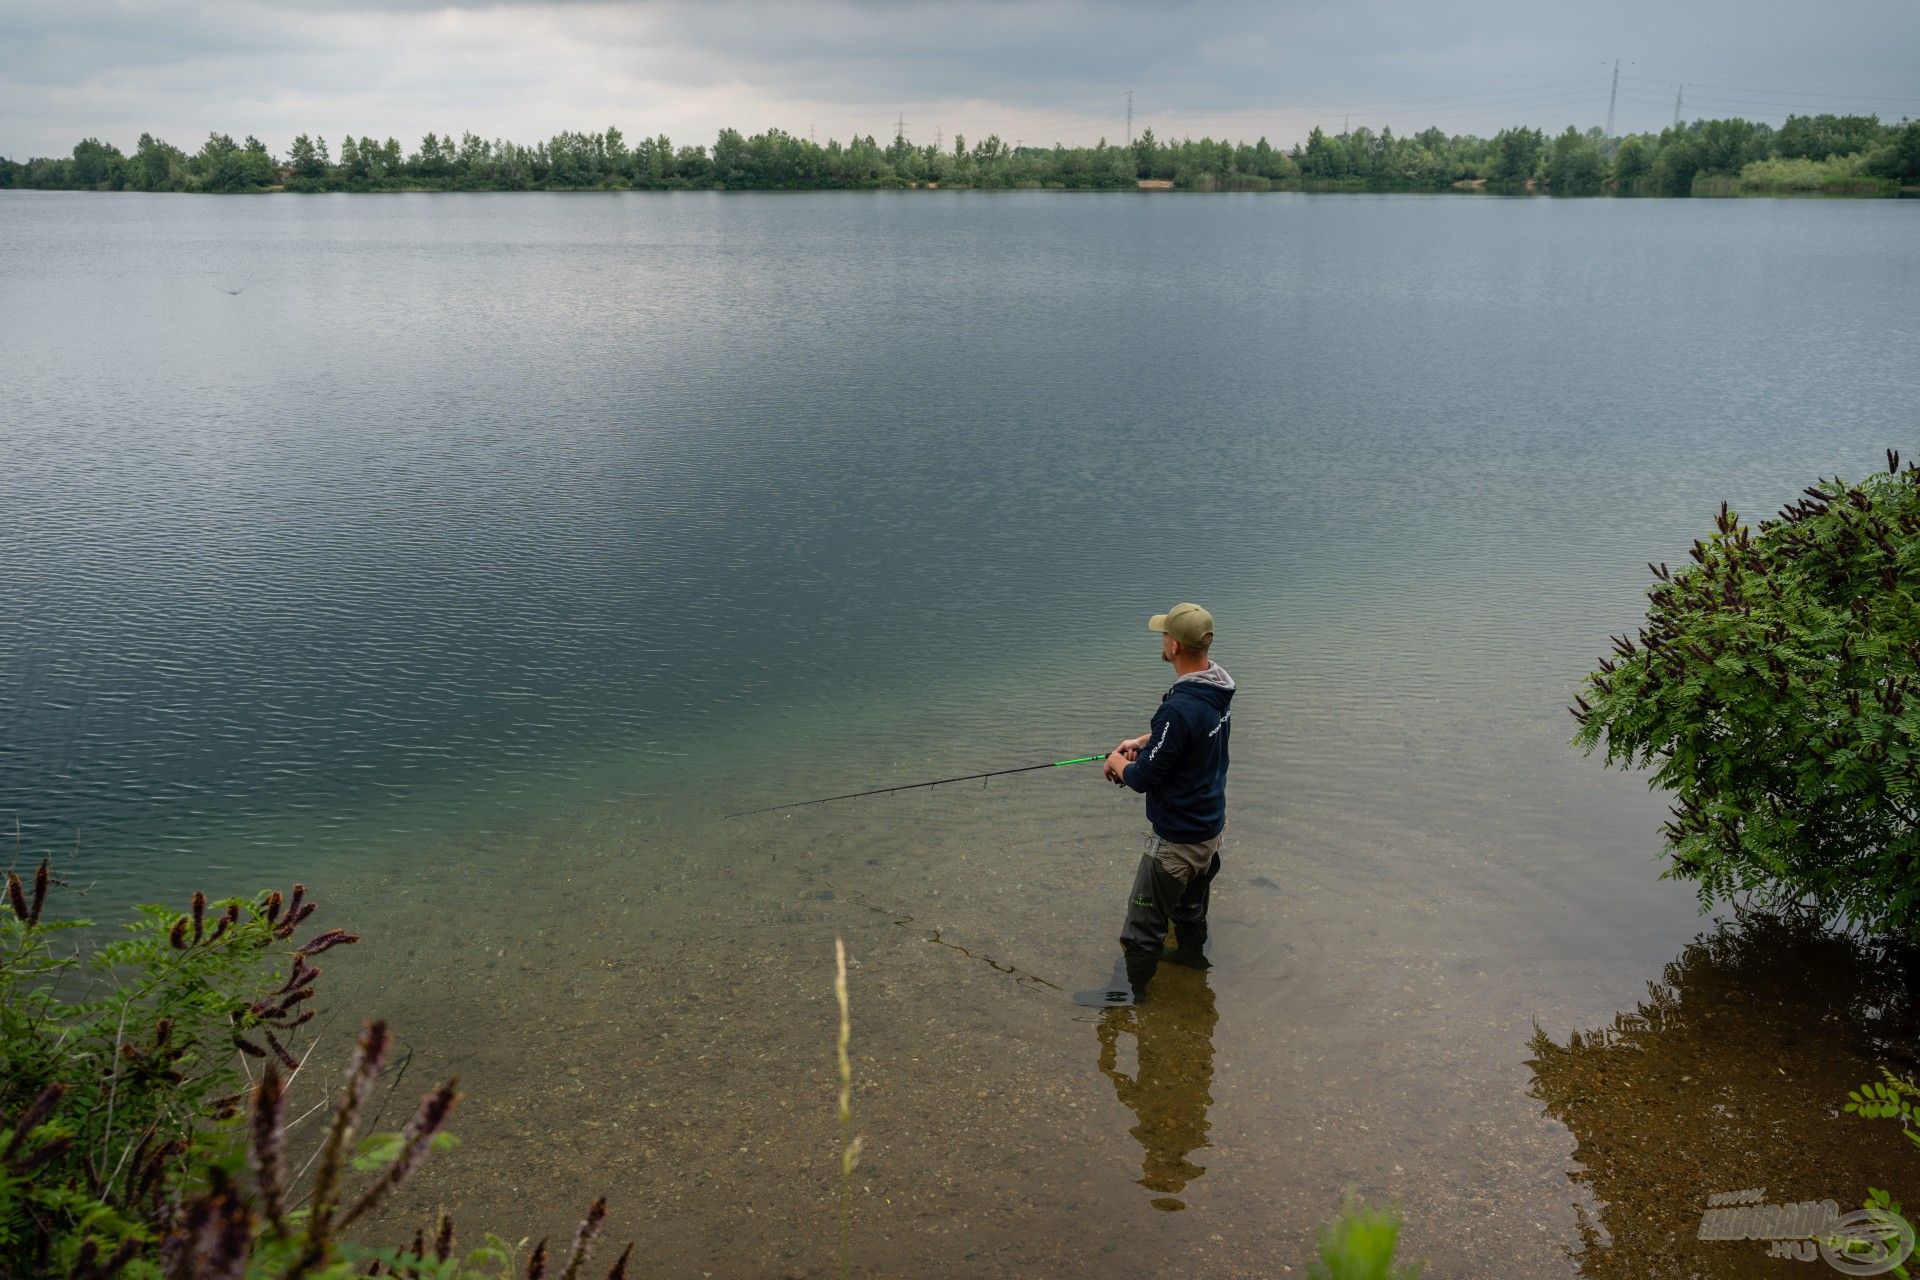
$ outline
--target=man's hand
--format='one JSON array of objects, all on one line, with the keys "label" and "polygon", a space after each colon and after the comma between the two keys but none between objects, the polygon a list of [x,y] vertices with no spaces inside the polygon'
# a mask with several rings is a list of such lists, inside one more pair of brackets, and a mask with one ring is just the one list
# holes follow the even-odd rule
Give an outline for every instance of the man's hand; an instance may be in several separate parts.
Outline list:
[{"label": "man's hand", "polygon": [[1134,761],[1151,739],[1151,731],[1138,737],[1121,741],[1107,759],[1104,772],[1107,779],[1116,784],[1124,784],[1123,771],[1128,764]]}]

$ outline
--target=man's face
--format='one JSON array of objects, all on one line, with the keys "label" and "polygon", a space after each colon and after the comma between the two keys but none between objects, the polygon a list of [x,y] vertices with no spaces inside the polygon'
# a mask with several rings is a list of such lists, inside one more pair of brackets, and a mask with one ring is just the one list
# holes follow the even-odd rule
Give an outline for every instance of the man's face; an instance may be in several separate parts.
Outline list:
[{"label": "man's face", "polygon": [[1163,661],[1170,663],[1174,662],[1178,648],[1177,642],[1171,635],[1162,633],[1161,657]]}]

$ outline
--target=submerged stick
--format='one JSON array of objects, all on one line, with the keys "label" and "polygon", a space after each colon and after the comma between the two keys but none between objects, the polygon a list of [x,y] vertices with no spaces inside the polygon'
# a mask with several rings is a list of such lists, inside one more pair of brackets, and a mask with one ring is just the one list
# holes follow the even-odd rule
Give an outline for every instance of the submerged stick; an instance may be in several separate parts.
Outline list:
[{"label": "submerged stick", "polygon": [[839,1015],[837,1061],[840,1078],[839,1111],[843,1142],[841,1157],[841,1212],[839,1254],[840,1275],[844,1279],[850,1275],[850,1235],[852,1196],[852,1176],[862,1150],[862,1137],[852,1132],[852,1070],[849,1051],[851,1033],[845,945],[843,938],[835,937],[836,974],[834,986]]}]

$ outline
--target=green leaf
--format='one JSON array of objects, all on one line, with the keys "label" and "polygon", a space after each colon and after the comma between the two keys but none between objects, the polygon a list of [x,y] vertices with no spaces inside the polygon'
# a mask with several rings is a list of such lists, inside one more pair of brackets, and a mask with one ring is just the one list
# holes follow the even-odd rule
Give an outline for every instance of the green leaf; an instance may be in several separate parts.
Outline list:
[{"label": "green leaf", "polygon": [[357,1143],[351,1161],[352,1168],[360,1172],[372,1172],[384,1168],[398,1158],[404,1146],[404,1136],[397,1132],[368,1135]]}]

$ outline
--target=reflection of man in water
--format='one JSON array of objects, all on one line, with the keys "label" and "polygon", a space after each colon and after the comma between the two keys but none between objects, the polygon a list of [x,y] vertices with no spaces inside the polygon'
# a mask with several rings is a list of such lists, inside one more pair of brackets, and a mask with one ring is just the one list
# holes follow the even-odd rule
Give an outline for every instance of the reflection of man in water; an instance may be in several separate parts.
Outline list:
[{"label": "reflection of man in water", "polygon": [[[1112,1083],[1117,1097],[1139,1120],[1130,1131],[1143,1148],[1141,1186],[1157,1194],[1152,1206],[1169,1212],[1186,1207],[1176,1194],[1206,1171],[1186,1157],[1206,1147],[1213,1072],[1213,1032],[1217,1019],[1213,995],[1204,972],[1192,971],[1163,976],[1160,993],[1150,1005],[1113,1007],[1102,1011],[1097,1030],[1100,1045],[1099,1070]],[[1135,1037],[1137,1066],[1132,1078],[1118,1070],[1119,1042],[1123,1034]]]}]

